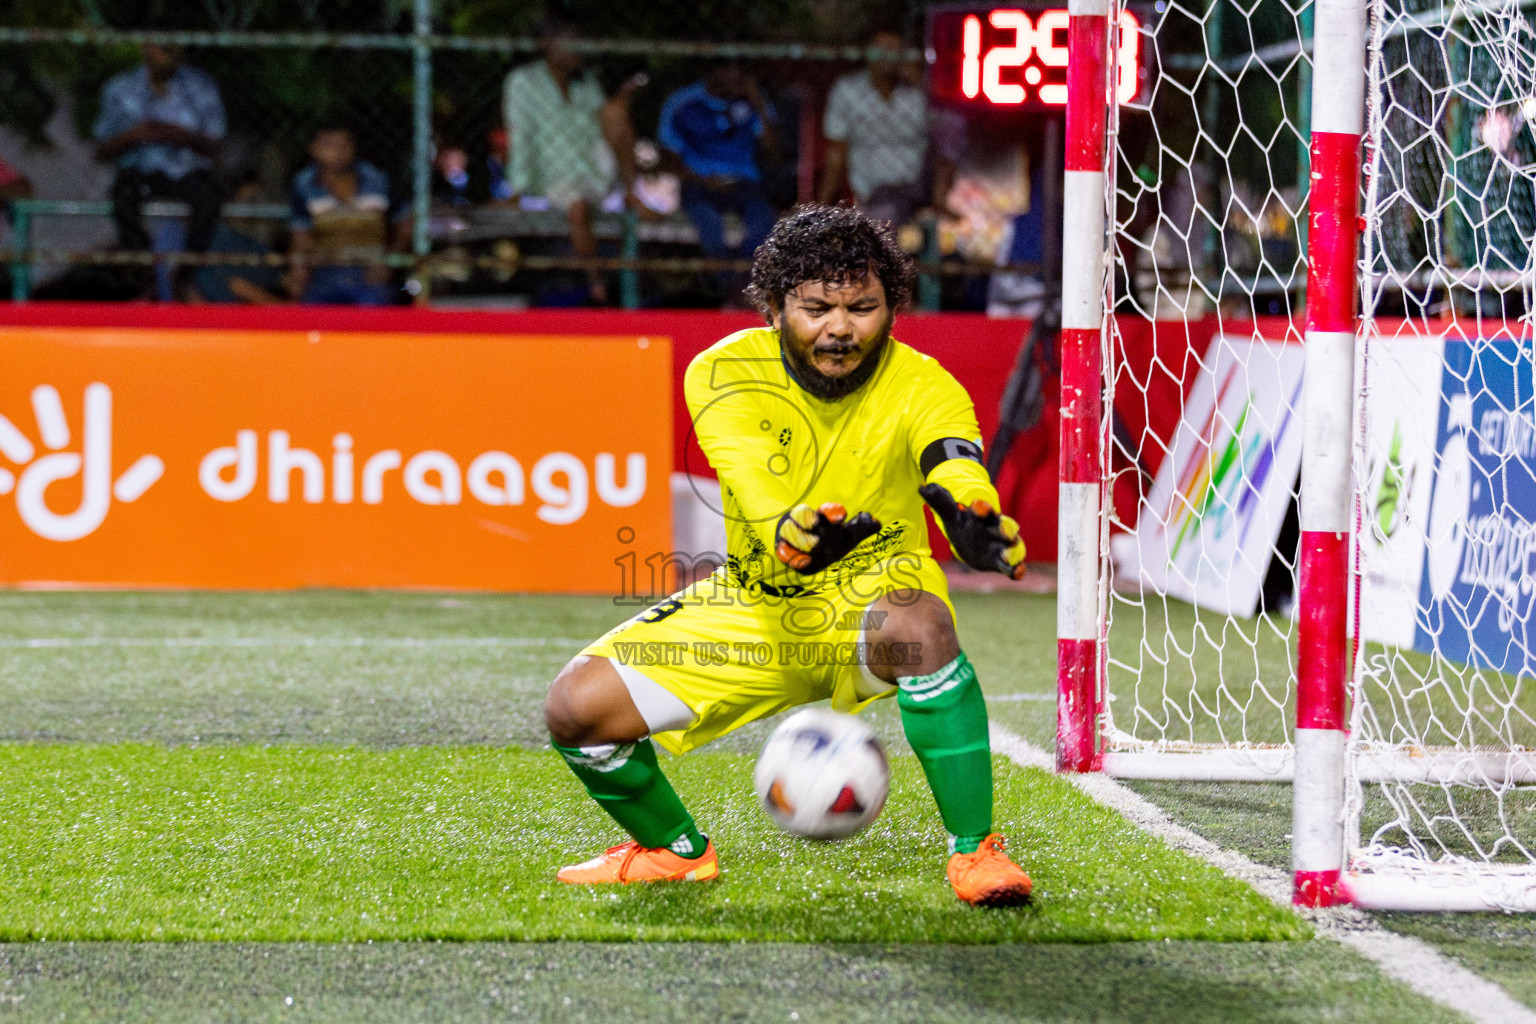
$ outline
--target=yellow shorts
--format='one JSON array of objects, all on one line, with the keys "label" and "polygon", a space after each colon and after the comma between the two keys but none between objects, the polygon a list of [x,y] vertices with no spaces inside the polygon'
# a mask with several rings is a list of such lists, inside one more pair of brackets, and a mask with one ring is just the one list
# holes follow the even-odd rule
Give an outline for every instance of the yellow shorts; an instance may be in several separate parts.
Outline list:
[{"label": "yellow shorts", "polygon": [[721,573],[700,581],[614,628],[581,652],[631,666],[685,703],[696,717],[687,728],[655,734],[654,740],[675,754],[697,748],[745,724],[795,706],[830,698],[836,710],[853,712],[896,689],[868,672],[868,663],[915,663],[915,653],[894,645],[868,646],[863,637],[863,613],[873,601],[894,590],[918,590],[937,595],[954,614],[942,568],[931,558],[904,551],[826,589],[796,595],[756,593],[726,584]]}]

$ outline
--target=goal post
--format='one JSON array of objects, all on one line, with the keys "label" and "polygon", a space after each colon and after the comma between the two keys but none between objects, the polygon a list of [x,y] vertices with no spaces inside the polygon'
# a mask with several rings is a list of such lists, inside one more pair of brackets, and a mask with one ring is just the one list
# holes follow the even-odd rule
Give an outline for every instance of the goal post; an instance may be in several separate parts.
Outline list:
[{"label": "goal post", "polygon": [[1315,0],[1310,143],[1311,184],[1307,208],[1307,277],[1302,448],[1299,500],[1300,542],[1297,589],[1297,675],[1293,817],[1294,902],[1323,907],[1337,903],[1344,855],[1345,704],[1347,664],[1348,559],[1353,501],[1351,474],[1356,327],[1359,169],[1364,117],[1366,0]]},{"label": "goal post", "polygon": [[1061,348],[1061,438],[1059,460],[1057,770],[1079,772],[1099,769],[1098,731],[1102,690],[1100,646],[1102,618],[1100,596],[1103,491],[1102,464],[1103,346],[1104,340],[1107,192],[1105,159],[1108,100],[1110,0],[1069,0],[1067,109],[1063,205]]},{"label": "goal post", "polygon": [[[1536,490],[1536,10],[1522,0],[1262,0],[1247,6],[1228,0],[1075,0],[1070,9],[1062,295],[1057,768],[1131,778],[1292,783],[1294,902],[1411,909],[1536,911]],[[1138,88],[1122,89],[1125,8],[1135,8],[1146,71]]]},{"label": "goal post", "polygon": [[[1162,496],[1146,494],[1159,463],[1191,460],[1180,444],[1210,445],[1211,437],[1186,437],[1174,427],[1196,374],[1211,369],[1259,379],[1274,370],[1229,343],[1222,322],[1223,306],[1237,299],[1252,318],[1266,298],[1302,286],[1306,267],[1297,254],[1265,260],[1257,272],[1231,258],[1224,234],[1242,217],[1253,223],[1277,203],[1294,215],[1296,196],[1242,195],[1230,188],[1240,166],[1264,165],[1270,150],[1289,148],[1289,181],[1296,182],[1303,144],[1283,114],[1264,139],[1248,131],[1236,147],[1200,122],[1230,117],[1238,102],[1256,100],[1294,115],[1301,46],[1296,19],[1290,24],[1292,55],[1257,97],[1243,70],[1215,60],[1191,65],[1192,46],[1220,54],[1227,1],[1175,0],[1155,5],[1081,3],[1070,7],[1064,252],[1058,571],[1058,765],[1064,770],[1106,770],[1123,778],[1289,778],[1294,766],[1292,669],[1236,698],[1221,685],[1215,695],[1200,691],[1209,668],[1221,677],[1234,665],[1201,621],[1190,622],[1174,591],[1146,580],[1124,589],[1123,542],[1135,534],[1138,504],[1160,504],[1152,519],[1190,508],[1189,480],[1176,481]],[[1266,515],[1278,523],[1293,495],[1300,439],[1299,393],[1263,415],[1288,415],[1290,446],[1272,466]],[[1236,638],[1255,666],[1291,640],[1289,625]],[[1132,618],[1160,640],[1123,645]],[[1170,549],[1184,542],[1180,526],[1168,520],[1157,542]],[[1299,386],[1299,364],[1289,358],[1283,370]],[[1299,330],[1279,334],[1301,354]],[[1139,139],[1145,161],[1126,144],[1127,132]],[[1238,9],[1231,7],[1227,31],[1236,34]],[[1256,701],[1255,714],[1233,710]],[[1227,412],[1213,405],[1213,423]]]}]

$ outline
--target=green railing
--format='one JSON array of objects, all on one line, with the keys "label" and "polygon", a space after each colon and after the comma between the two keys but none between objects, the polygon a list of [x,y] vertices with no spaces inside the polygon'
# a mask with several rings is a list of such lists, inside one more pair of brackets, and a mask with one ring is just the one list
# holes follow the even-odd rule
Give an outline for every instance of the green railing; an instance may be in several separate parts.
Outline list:
[{"label": "green railing", "polygon": [[[593,234],[600,240],[618,242],[620,257],[586,261],[573,257],[523,256],[460,259],[440,253],[424,256],[397,254],[370,261],[413,271],[423,287],[430,288],[433,273],[450,264],[536,270],[600,269],[617,271],[621,306],[626,309],[639,309],[641,271],[745,271],[750,264],[743,260],[711,260],[689,257],[662,259],[641,257],[642,243],[692,244],[698,239],[693,225],[681,214],[659,219],[643,219],[630,212],[598,215],[593,221]],[[78,254],[38,252],[31,244],[37,217],[111,217],[110,201],[12,200],[12,248],[8,255],[13,301],[27,301],[31,294],[35,264],[52,260],[114,264],[186,263],[195,265],[286,266],[289,260],[279,255],[264,256],[178,253],[103,253],[84,259]],[[429,242],[450,246],[504,238],[560,238],[569,233],[566,218],[560,212],[499,208],[438,212]],[[936,224],[924,222],[924,246],[921,256],[917,306],[924,311],[937,311],[940,304],[940,276],[944,273],[976,273],[982,269],[971,265],[941,266]],[[231,202],[222,205],[223,218],[284,221],[292,214],[285,204]],[[189,211],[184,203],[152,200],[141,207],[145,217],[184,217]]]},{"label": "green railing", "polygon": [[[84,201],[21,199],[12,201],[11,299],[24,302],[31,294],[33,271],[39,255],[32,247],[32,231],[38,217],[110,217],[113,209],[110,201]],[[675,217],[664,223],[667,227],[645,223],[631,213],[595,217],[594,233],[599,239],[619,241],[623,264],[619,269],[621,306],[628,309],[638,308],[640,301],[638,274],[639,248],[642,240],[687,241],[693,232],[690,224]],[[568,233],[565,217],[557,212],[511,210],[497,210],[491,237],[560,237]],[[267,203],[225,203],[221,210],[224,218],[282,221],[292,215],[288,205]],[[142,206],[145,217],[181,217],[189,213],[185,203],[155,200]],[[140,254],[140,260],[197,263],[210,261],[192,254]],[[383,259],[387,265],[413,268],[422,265],[425,259],[415,256],[396,256]],[[287,263],[281,256],[263,260],[235,259],[220,262],[216,255],[211,261],[245,265],[259,262],[280,265]],[[440,240],[451,243],[476,239],[470,232],[445,231]]]}]

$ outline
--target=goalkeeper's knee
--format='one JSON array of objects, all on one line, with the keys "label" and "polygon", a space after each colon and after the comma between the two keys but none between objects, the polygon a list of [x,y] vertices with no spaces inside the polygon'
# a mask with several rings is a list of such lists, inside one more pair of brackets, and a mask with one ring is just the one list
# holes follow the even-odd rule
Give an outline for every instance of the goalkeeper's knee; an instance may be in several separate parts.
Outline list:
[{"label": "goalkeeper's knee", "polygon": [[922,590],[909,589],[890,592],[870,606],[862,639],[873,649],[902,651],[903,657],[894,665],[880,659],[871,665],[888,684],[895,684],[898,677],[921,674],[925,667],[931,672],[948,663],[961,653],[951,611],[940,597]]},{"label": "goalkeeper's knee", "polygon": [[579,655],[564,667],[550,686],[544,706],[546,728],[557,745],[573,748],[605,742],[634,740],[644,737],[650,731],[634,706],[623,680],[607,658]]}]

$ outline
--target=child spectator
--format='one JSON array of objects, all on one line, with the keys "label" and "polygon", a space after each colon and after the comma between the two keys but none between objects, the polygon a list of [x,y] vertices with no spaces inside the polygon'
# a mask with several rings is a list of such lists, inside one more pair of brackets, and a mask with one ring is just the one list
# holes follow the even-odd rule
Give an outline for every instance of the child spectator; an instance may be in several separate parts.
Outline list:
[{"label": "child spectator", "polygon": [[333,125],[318,129],[308,149],[312,162],[297,173],[292,184],[292,264],[288,288],[306,304],[385,305],[391,302],[390,271],[379,262],[338,265],[327,260],[380,260],[389,251],[405,251],[410,243],[412,223],[408,211],[391,197],[388,177],[380,169],[356,156],[354,136],[349,128]]}]

